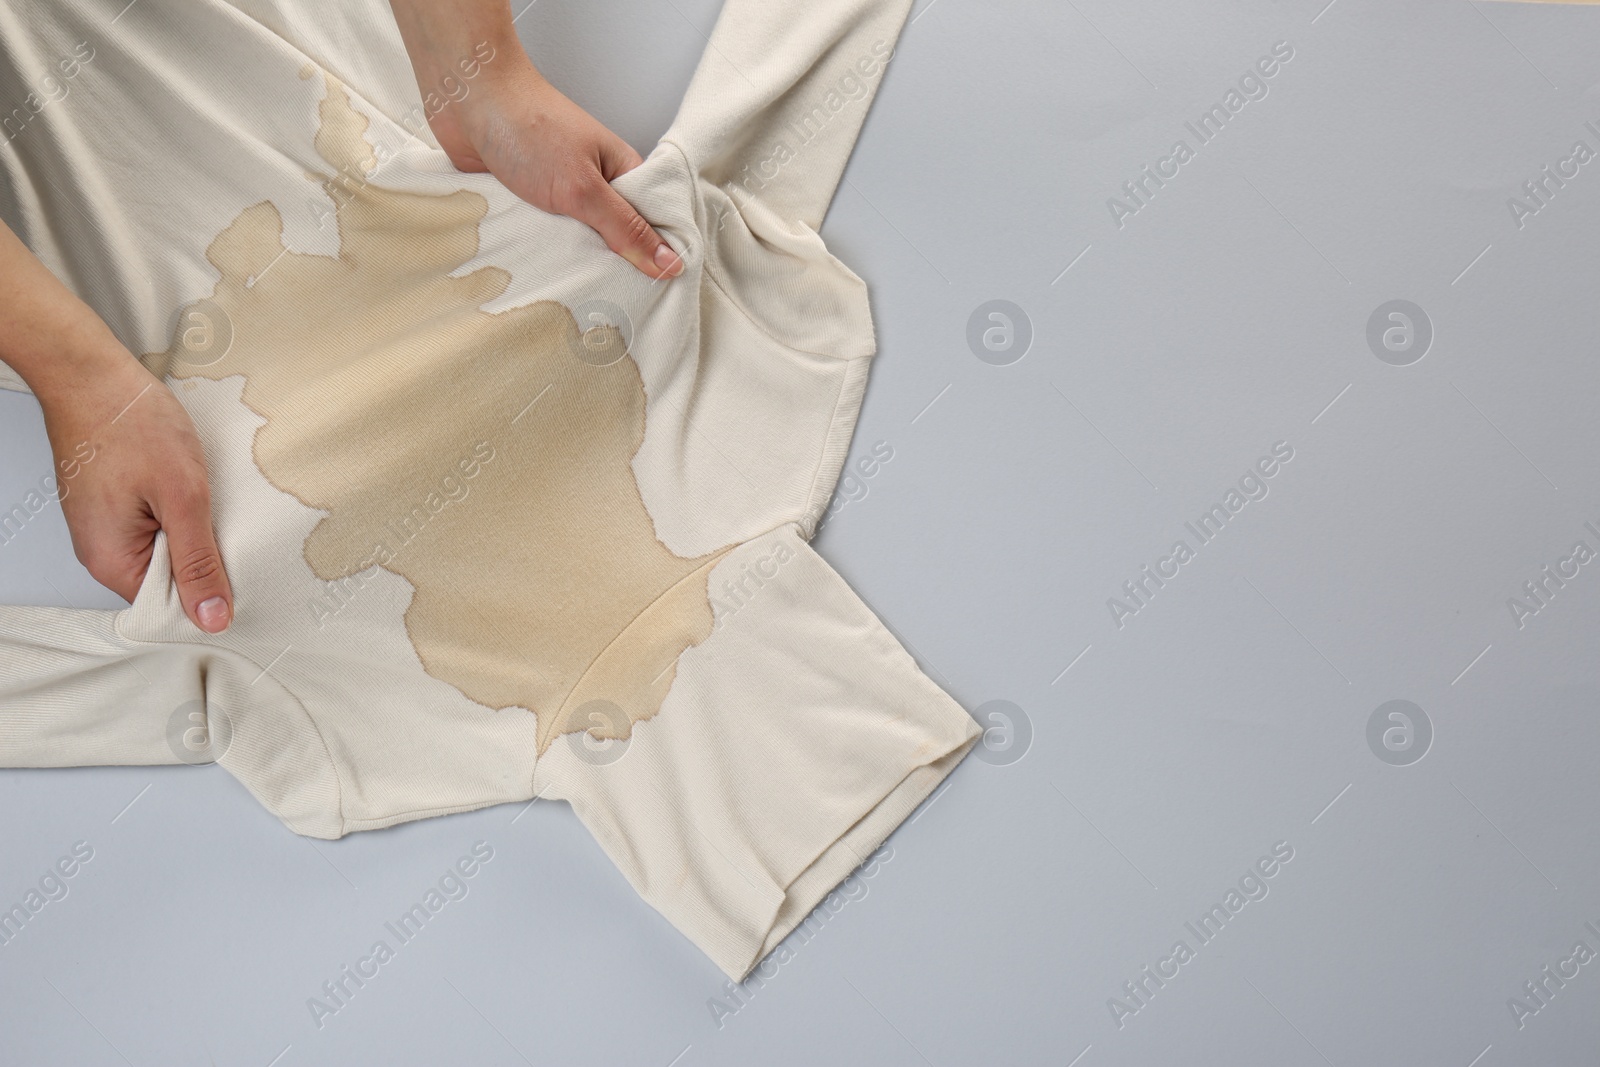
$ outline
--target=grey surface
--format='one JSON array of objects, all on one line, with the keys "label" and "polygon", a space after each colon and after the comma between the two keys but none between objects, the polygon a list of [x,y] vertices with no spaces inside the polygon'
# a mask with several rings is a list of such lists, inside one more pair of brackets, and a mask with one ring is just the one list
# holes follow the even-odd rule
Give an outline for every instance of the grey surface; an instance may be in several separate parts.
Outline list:
[{"label": "grey surface", "polygon": [[[1600,551],[1600,475],[1594,462],[1600,159],[1590,163],[1519,230],[1506,199],[1600,124],[1600,9],[1473,3],[936,0],[915,12],[823,232],[833,250],[871,284],[882,344],[852,454],[888,441],[895,454],[829,521],[817,545],[967,707],[1013,701],[1013,748],[1001,729],[891,841],[892,854],[737,1012],[712,964],[638,899],[563,804],[503,807],[319,843],[290,835],[219,767],[0,772],[0,903],[11,904],[79,839],[95,857],[0,957],[0,1061],[9,1064],[902,1064],[1557,1065],[1594,1063],[1600,1046],[1600,959],[1584,966],[1520,1029],[1507,1003],[1581,941],[1600,952],[1600,868],[1595,849],[1600,561],[1589,564],[1519,629],[1506,602],[1581,539]],[[540,2],[520,23],[549,76],[644,151],[667,125],[716,13],[715,0]],[[305,1003],[480,838],[496,857],[431,926],[319,1030]],[[1105,204],[1256,61],[1282,39],[1295,58],[1120,229]],[[73,562],[61,516],[52,510],[0,551],[0,601],[116,606]],[[1295,456],[1120,629],[1106,606],[1279,440]],[[50,467],[36,408],[26,398],[0,397],[0,503],[19,499]],[[1034,333],[1030,352],[1006,366],[978,359],[966,344],[969,314],[995,298],[1019,305]],[[1435,333],[1425,357],[1398,367],[1368,349],[1368,316],[1397,298],[1422,307]],[[1368,719],[1389,700],[1413,701],[1434,731],[1424,759],[1396,766],[1368,744]],[[1295,854],[1207,945],[1186,929],[1280,840]],[[1182,937],[1194,956],[1119,1027],[1107,1003]]]}]

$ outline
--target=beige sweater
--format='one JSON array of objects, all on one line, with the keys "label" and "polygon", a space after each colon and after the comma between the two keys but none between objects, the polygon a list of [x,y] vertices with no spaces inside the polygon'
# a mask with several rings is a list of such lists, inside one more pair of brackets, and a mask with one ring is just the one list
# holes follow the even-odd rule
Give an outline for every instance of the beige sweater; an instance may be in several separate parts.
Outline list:
[{"label": "beige sweater", "polygon": [[[832,494],[852,436],[875,343],[865,283],[829,253],[816,233],[906,16],[910,0],[728,0],[676,119],[643,164],[614,183],[686,260],[683,277],[655,284],[612,253],[586,225],[529,207],[488,176],[456,173],[433,140],[398,35],[382,0],[141,0],[110,26],[106,5],[87,0],[23,0],[0,9],[0,99],[21,102],[1,123],[0,204],[17,233],[169,384],[190,411],[207,448],[218,534],[238,601],[235,624],[215,638],[189,624],[178,602],[163,537],[134,604],[122,612],[0,607],[0,767],[219,762],[294,832],[321,838],[536,797],[567,800],[638,893],[739,980],[950,773],[981,733],[807,543]],[[495,56],[487,46],[460,64],[464,86]]]}]

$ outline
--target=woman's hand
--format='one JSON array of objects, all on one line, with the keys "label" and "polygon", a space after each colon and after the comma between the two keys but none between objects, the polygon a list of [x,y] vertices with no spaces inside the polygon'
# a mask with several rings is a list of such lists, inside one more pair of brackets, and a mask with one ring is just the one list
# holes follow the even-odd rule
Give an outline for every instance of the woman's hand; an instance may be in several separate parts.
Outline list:
[{"label": "woman's hand", "polygon": [[232,617],[232,596],[213,529],[206,463],[200,441],[188,414],[170,390],[123,350],[106,359],[94,374],[79,381],[70,393],[46,393],[40,397],[56,467],[59,496],[77,557],[97,581],[132,602],[150,565],[157,529],[166,530],[172,571],[186,615],[202,629],[213,634],[226,629]]},{"label": "woman's hand", "polygon": [[156,530],[166,530],[172,568],[186,615],[200,628],[213,634],[226,628],[233,616],[233,598],[212,527],[205,458],[193,424],[175,396],[131,355],[90,307],[65,287],[4,224],[0,224],[0,357],[26,381],[41,405],[56,465],[57,489],[77,557],[97,580],[130,602],[135,598],[152,558]]},{"label": "woman's hand", "polygon": [[511,191],[542,210],[575,218],[596,229],[608,246],[653,279],[680,275],[683,262],[609,182],[641,164],[640,154],[545,80],[528,58],[513,30],[508,0],[390,0],[424,99],[441,99],[441,87],[461,84],[460,61],[492,49],[461,97],[430,111],[429,122],[441,146],[458,170],[491,173]]}]

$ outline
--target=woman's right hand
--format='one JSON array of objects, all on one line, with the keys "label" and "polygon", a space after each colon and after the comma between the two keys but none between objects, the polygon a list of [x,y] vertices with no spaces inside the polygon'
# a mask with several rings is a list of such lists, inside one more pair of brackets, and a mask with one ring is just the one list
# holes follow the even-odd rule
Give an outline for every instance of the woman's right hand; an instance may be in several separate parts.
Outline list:
[{"label": "woman's right hand", "polygon": [[58,492],[77,557],[96,579],[131,603],[149,567],[157,529],[164,529],[183,608],[192,622],[211,634],[225,630],[233,616],[233,597],[213,531],[205,456],[191,419],[171,391],[138,362],[90,307],[62,284],[4,224],[0,222],[0,358],[24,379],[41,405],[56,465]]},{"label": "woman's right hand", "polygon": [[168,388],[118,345],[68,391],[43,393],[39,397],[56,466],[58,493],[77,557],[95,579],[131,603],[150,565],[157,530],[166,530],[172,571],[186,615],[204,631],[219,633],[231,622],[233,598],[213,529],[206,462],[200,439],[186,410]]}]

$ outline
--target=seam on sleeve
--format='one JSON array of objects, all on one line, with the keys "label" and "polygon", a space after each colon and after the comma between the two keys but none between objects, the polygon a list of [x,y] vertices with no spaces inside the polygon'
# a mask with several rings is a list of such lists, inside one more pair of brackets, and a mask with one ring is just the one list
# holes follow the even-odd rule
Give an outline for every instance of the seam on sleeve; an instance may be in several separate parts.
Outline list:
[{"label": "seam on sleeve", "polygon": [[558,720],[568,706],[574,693],[578,691],[597,663],[659,602],[678,588],[698,575],[708,572],[729,553],[745,542],[741,541],[727,544],[713,552],[710,559],[678,579],[641,607],[595,655],[579,674],[573,685],[562,698],[561,703],[554,709],[553,713]]}]

